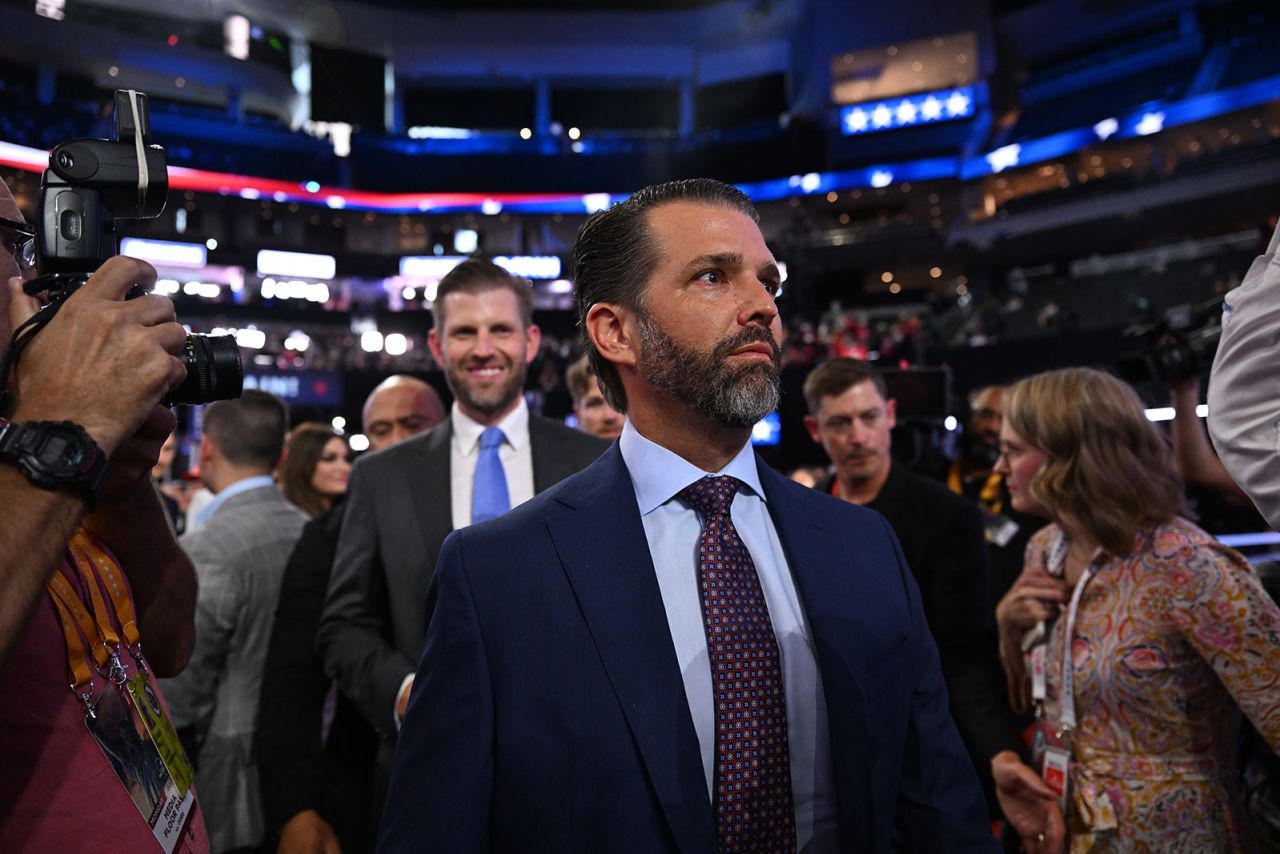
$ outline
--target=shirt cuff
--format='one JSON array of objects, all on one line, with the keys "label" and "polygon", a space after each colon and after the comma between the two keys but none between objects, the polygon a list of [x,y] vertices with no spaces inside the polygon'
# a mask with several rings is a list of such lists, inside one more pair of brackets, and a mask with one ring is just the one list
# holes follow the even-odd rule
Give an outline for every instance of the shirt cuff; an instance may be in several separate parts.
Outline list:
[{"label": "shirt cuff", "polygon": [[414,679],[415,673],[410,673],[404,677],[393,702],[393,716],[396,732],[398,734],[402,725],[403,719],[399,712],[399,698],[404,692],[407,686],[411,684]]}]

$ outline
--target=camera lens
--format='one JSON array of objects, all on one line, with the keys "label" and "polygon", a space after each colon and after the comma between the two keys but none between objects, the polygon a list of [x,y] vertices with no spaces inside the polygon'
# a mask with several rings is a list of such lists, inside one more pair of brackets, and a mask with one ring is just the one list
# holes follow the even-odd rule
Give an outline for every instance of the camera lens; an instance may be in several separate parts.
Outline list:
[{"label": "camera lens", "polygon": [[211,336],[194,334],[187,336],[186,345],[179,356],[187,370],[187,378],[168,394],[168,401],[172,404],[200,404],[218,400],[239,398],[243,387],[243,370],[239,348],[235,338],[229,335]]}]

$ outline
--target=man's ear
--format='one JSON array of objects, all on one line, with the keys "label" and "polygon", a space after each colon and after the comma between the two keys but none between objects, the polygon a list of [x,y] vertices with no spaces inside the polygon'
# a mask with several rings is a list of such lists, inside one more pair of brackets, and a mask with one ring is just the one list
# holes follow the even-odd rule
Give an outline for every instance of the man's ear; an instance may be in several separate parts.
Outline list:
[{"label": "man's ear", "polygon": [[896,427],[896,399],[891,399],[886,402],[886,415],[889,428],[892,429]]},{"label": "man's ear", "polygon": [[539,353],[540,345],[542,339],[540,327],[531,323],[526,329],[526,353],[525,358],[526,364],[532,363]]},{"label": "man's ear", "polygon": [[215,452],[215,446],[213,442],[207,434],[202,434],[198,451],[200,467],[203,469],[207,461],[212,458]]},{"label": "man's ear", "polygon": [[427,341],[430,352],[437,365],[443,366],[444,362],[441,351],[441,344],[437,328],[433,326],[428,332],[428,337]]},{"label": "man's ear", "polygon": [[811,414],[804,417],[804,424],[812,440],[816,443],[820,445],[822,444],[816,420]]},{"label": "man's ear", "polygon": [[628,321],[632,315],[623,308],[611,303],[596,303],[588,311],[585,324],[587,332],[596,348],[604,359],[616,365],[636,366],[638,359],[638,341],[632,326]]}]

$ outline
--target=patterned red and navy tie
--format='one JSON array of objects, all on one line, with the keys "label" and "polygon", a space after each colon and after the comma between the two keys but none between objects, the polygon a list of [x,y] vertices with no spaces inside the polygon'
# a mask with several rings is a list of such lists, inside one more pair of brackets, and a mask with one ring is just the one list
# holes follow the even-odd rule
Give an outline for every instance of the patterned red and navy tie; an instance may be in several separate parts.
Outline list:
[{"label": "patterned red and navy tie", "polygon": [[742,482],[730,476],[708,476],[682,490],[677,496],[701,515],[702,529],[697,545],[699,581],[716,710],[715,801],[719,853],[796,851],[795,821],[790,773],[786,708],[779,653],[767,606],[754,563],[731,520],[730,505]]}]

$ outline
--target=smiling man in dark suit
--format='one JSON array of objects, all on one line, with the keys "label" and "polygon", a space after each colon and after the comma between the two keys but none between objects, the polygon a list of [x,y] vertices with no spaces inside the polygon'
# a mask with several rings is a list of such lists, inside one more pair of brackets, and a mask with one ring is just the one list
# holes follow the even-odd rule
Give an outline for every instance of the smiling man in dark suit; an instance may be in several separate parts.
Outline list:
[{"label": "smiling man in dark suit", "polygon": [[[501,514],[591,463],[608,444],[565,426],[530,414],[522,394],[528,364],[537,353],[541,334],[532,321],[532,289],[491,262],[475,259],[461,263],[441,280],[433,306],[434,322],[428,341],[455,398],[448,420],[426,433],[359,460],[353,470],[327,598],[318,631],[318,645],[326,667],[343,692],[384,736],[378,762],[383,786],[389,772],[394,742],[424,641],[426,591],[443,540],[452,530]],[[374,791],[375,812],[380,792]]]},{"label": "smiling man in dark suit", "polygon": [[629,417],[620,440],[591,467],[500,519],[454,534],[445,544],[429,598],[427,639],[398,751],[380,842],[385,851],[706,852],[955,851],[994,851],[977,782],[949,715],[937,657],[915,585],[883,518],[795,485],[763,466],[749,446],[751,426],[778,404],[778,271],[745,195],[716,181],[694,179],[651,187],[586,222],[573,249],[577,307],[590,358],[610,403]]}]

